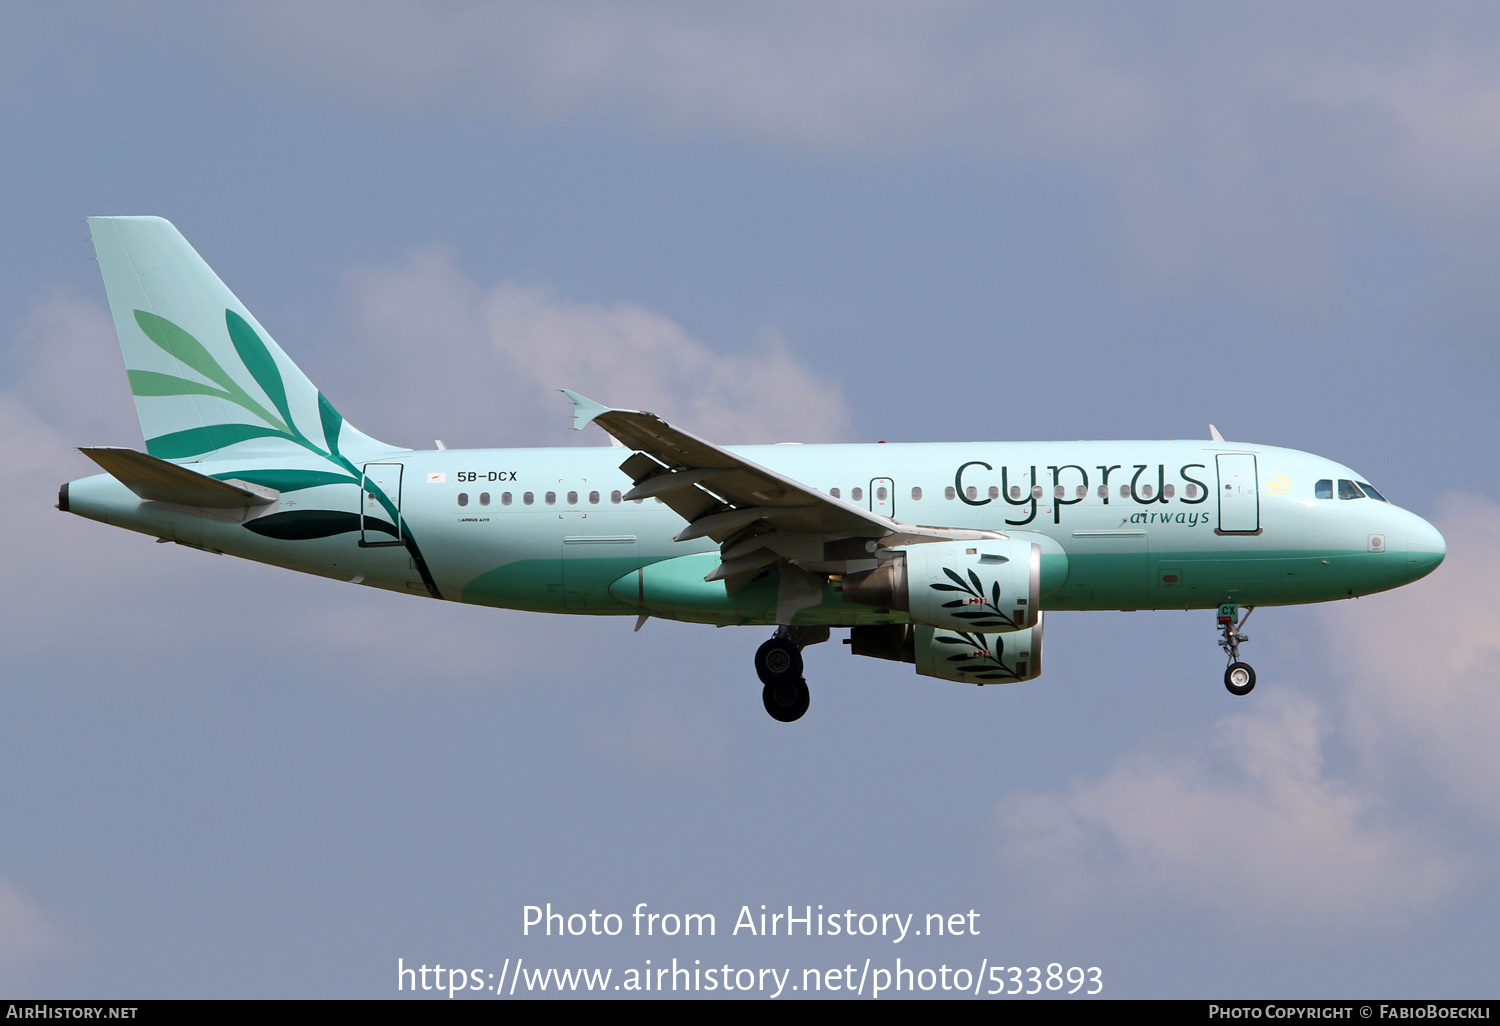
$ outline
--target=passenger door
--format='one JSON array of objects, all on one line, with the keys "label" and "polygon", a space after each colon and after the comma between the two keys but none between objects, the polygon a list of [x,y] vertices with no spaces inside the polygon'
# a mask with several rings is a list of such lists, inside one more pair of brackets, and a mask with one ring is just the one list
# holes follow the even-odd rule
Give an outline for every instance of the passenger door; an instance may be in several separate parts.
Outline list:
[{"label": "passenger door", "polygon": [[1252,454],[1219,454],[1217,458],[1219,509],[1218,532],[1225,534],[1255,534],[1260,532],[1259,513],[1259,491],[1256,456]]}]

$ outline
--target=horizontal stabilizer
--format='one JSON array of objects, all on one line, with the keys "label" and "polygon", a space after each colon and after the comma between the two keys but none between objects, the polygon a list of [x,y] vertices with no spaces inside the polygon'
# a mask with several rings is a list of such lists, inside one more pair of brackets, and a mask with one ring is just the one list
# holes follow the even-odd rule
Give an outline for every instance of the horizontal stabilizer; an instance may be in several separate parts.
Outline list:
[{"label": "horizontal stabilizer", "polygon": [[236,480],[224,481],[201,474],[178,465],[128,448],[118,447],[87,447],[79,450],[143,500],[217,509],[245,509],[272,504],[278,501],[280,493],[275,489]]}]

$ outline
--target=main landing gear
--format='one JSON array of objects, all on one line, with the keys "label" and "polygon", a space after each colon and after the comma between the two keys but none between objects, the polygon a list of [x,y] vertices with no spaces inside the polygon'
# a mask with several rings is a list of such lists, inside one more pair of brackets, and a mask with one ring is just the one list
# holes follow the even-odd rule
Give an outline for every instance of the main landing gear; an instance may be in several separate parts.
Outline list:
[{"label": "main landing gear", "polygon": [[1256,679],[1253,667],[1239,660],[1239,645],[1250,640],[1240,630],[1253,612],[1254,607],[1248,607],[1242,620],[1238,617],[1238,605],[1230,603],[1220,606],[1217,621],[1221,636],[1220,644],[1230,662],[1224,674],[1225,687],[1232,695],[1241,696],[1249,694],[1255,686]]},{"label": "main landing gear", "polygon": [[806,712],[810,704],[810,692],[803,675],[802,647],[828,639],[829,628],[802,628],[780,627],[772,638],[760,646],[755,655],[756,672],[763,684],[762,698],[765,709],[773,718],[781,722],[794,722]]}]

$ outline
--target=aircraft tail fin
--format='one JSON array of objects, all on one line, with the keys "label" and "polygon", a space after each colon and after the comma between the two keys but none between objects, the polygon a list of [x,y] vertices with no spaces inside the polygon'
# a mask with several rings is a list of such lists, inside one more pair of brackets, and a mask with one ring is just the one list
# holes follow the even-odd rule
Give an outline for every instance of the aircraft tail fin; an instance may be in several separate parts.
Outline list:
[{"label": "aircraft tail fin", "polygon": [[91,217],[88,221],[149,455],[169,461],[194,461],[229,456],[316,454],[341,460],[393,448],[369,438],[347,423],[170,222],[158,217]]}]

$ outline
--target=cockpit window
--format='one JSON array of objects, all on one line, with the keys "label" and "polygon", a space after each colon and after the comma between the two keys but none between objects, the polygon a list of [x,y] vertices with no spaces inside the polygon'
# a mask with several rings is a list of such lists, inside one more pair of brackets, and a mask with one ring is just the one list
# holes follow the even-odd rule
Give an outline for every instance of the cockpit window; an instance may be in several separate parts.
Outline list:
[{"label": "cockpit window", "polygon": [[1390,502],[1383,495],[1366,482],[1361,481],[1357,484],[1368,496],[1379,501],[1386,502]]},{"label": "cockpit window", "polygon": [[1360,490],[1353,481],[1345,479],[1339,479],[1338,484],[1338,497],[1341,499],[1355,499],[1364,498],[1364,494]]},{"label": "cockpit window", "polygon": [[1333,483],[1332,479],[1321,479],[1316,482],[1315,489],[1315,497],[1319,499],[1331,499],[1333,496]]}]

